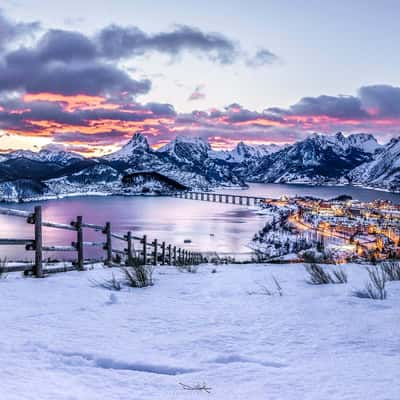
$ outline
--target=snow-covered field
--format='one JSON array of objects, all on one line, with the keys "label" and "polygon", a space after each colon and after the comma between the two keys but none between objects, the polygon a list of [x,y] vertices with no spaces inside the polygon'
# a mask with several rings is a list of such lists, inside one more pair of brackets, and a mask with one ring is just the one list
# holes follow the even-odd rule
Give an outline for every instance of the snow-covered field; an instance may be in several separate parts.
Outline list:
[{"label": "snow-covered field", "polygon": [[[349,284],[312,286],[305,282],[306,274],[302,265],[229,265],[217,267],[217,273],[211,273],[212,266],[201,267],[197,273],[182,273],[171,267],[159,267],[155,273],[155,287],[114,292],[95,286],[89,281],[111,277],[111,270],[101,269],[84,272],[63,273],[43,279],[24,278],[11,274],[0,282],[1,299],[0,306],[1,333],[0,338],[0,400],[7,400],[140,400],[167,399],[326,400],[396,400],[400,398],[400,282],[388,283],[388,299],[381,301],[359,299],[351,296],[352,289],[361,288],[367,277],[364,267],[353,265],[344,267],[349,271]],[[273,289],[272,275],[282,284],[283,295],[265,296],[259,283]],[[193,386],[205,383],[212,393],[184,390],[180,383]]]}]

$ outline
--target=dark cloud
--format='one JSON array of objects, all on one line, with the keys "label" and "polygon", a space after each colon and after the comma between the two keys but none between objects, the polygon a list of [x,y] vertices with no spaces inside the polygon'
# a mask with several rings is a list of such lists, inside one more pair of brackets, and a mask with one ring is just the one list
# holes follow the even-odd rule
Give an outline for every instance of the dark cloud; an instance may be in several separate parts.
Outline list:
[{"label": "dark cloud", "polygon": [[[151,84],[149,80],[136,81],[125,72],[117,67],[101,61],[95,58],[90,59],[85,47],[74,47],[66,40],[67,36],[76,44],[77,40],[76,36],[66,35],[61,41],[59,31],[57,37],[47,38],[46,45],[42,46],[42,42],[35,48],[30,49],[22,48],[7,54],[0,66],[0,91],[24,91],[32,93],[48,92],[69,95],[77,94],[102,95],[109,95],[122,92],[126,92],[133,96],[150,91]],[[52,42],[53,38],[57,42],[62,42],[65,48],[74,50],[68,51],[64,54],[62,47],[56,45]],[[86,59],[82,60],[85,55]]]},{"label": "dark cloud", "polygon": [[54,142],[59,143],[79,143],[91,145],[112,145],[121,142],[125,141],[131,135],[128,135],[124,132],[116,130],[112,130],[108,131],[100,132],[93,134],[86,134],[78,132],[79,131],[74,132],[56,133],[53,138]]},{"label": "dark cloud", "polygon": [[267,49],[259,49],[253,57],[248,58],[246,62],[247,65],[253,67],[260,67],[266,65],[271,64],[277,61],[278,61],[278,57],[273,53]]},{"label": "dark cloud", "polygon": [[64,62],[79,61],[94,60],[97,56],[97,52],[95,44],[86,36],[78,32],[59,30],[50,30],[44,34],[39,41],[36,48],[36,56],[39,60],[46,61],[59,61]]},{"label": "dark cloud", "polygon": [[98,34],[97,39],[101,53],[106,58],[117,59],[141,55],[150,52],[158,52],[173,56],[176,56],[184,52],[193,52],[223,64],[230,64],[235,61],[239,53],[238,46],[230,39],[218,33],[207,33],[203,32],[199,29],[185,25],[177,25],[171,32],[161,32],[153,34],[148,34],[144,32],[137,27],[121,27],[116,25],[112,25],[105,28]]},{"label": "dark cloud", "polygon": [[351,96],[331,96],[323,95],[316,97],[304,97],[297,103],[293,105],[287,110],[274,107],[266,110],[271,113],[286,115],[311,116],[325,116],[342,119],[359,119],[368,117],[367,112],[363,109],[361,101],[359,98]]},{"label": "dark cloud", "polygon": [[396,87],[388,85],[371,85],[362,87],[359,90],[359,96],[365,108],[370,109],[370,112],[374,115],[378,115],[382,117],[400,117],[400,87]]}]

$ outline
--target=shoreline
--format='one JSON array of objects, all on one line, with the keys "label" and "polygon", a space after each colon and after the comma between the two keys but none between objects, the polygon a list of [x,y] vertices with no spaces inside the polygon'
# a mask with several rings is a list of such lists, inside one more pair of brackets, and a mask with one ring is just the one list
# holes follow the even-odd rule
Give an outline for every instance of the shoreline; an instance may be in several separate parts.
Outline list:
[{"label": "shoreline", "polygon": [[[0,204],[18,204],[29,203],[37,201],[41,201],[56,200],[73,197],[87,197],[91,196],[95,197],[122,196],[130,197],[139,196],[161,197],[166,195],[152,192],[148,193],[126,193],[112,192],[95,191],[91,192],[74,192],[59,194],[52,194],[35,197],[29,197],[15,200],[9,199],[1,199]],[[350,184],[352,183],[345,184],[335,183],[315,184],[303,182],[279,183],[267,183],[247,182],[251,184],[272,185],[302,185],[306,187],[338,187],[342,188],[348,186],[348,187],[359,188],[372,191],[388,193],[400,196],[400,191],[392,191],[388,189],[358,184]],[[236,186],[228,186],[230,187],[223,186],[207,190],[211,193],[222,190],[238,190],[245,191],[251,188],[247,185],[246,187]]]}]

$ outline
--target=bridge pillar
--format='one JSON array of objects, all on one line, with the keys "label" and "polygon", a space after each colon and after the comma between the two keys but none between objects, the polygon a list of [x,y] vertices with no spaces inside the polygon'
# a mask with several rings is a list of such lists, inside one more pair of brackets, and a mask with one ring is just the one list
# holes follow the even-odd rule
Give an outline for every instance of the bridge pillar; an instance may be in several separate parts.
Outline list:
[{"label": "bridge pillar", "polygon": [[250,206],[250,198],[249,197],[245,198],[247,199],[247,203],[246,201],[247,206]]},{"label": "bridge pillar", "polygon": [[195,200],[198,200],[198,194],[196,191],[195,196]]},{"label": "bridge pillar", "polygon": [[216,202],[216,194],[213,194],[213,202]]},{"label": "bridge pillar", "polygon": [[207,193],[206,198],[207,201],[210,201],[210,197],[209,193]]},{"label": "bridge pillar", "polygon": [[236,204],[236,196],[233,195],[232,198],[232,204]]},{"label": "bridge pillar", "polygon": [[220,193],[219,197],[219,201],[221,204],[222,200],[222,196]]},{"label": "bridge pillar", "polygon": [[227,195],[225,195],[225,203],[229,203],[229,196]]},{"label": "bridge pillar", "polygon": [[241,195],[239,198],[240,205],[244,204],[243,203],[243,198]]},{"label": "bridge pillar", "polygon": [[201,200],[204,200],[204,193],[201,193]]}]

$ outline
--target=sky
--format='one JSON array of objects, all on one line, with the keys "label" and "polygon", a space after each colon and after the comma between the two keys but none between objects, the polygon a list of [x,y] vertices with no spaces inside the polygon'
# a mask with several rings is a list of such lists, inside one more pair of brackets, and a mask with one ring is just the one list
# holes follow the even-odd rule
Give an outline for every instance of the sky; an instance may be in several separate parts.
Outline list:
[{"label": "sky", "polygon": [[240,141],[251,143],[292,143],[314,132],[325,134],[365,132],[375,134],[379,141],[385,142],[400,134],[400,88],[399,75],[400,55],[398,40],[400,29],[396,16],[400,15],[400,2],[392,0],[375,1],[253,0],[244,5],[241,0],[220,1],[71,0],[67,2],[44,0],[2,0],[0,7],[0,151],[4,152],[19,148],[38,150],[43,147],[76,151],[89,156],[96,156],[116,150],[136,132],[144,133],[151,144],[157,148],[178,135],[205,138],[216,148],[231,148]]}]

